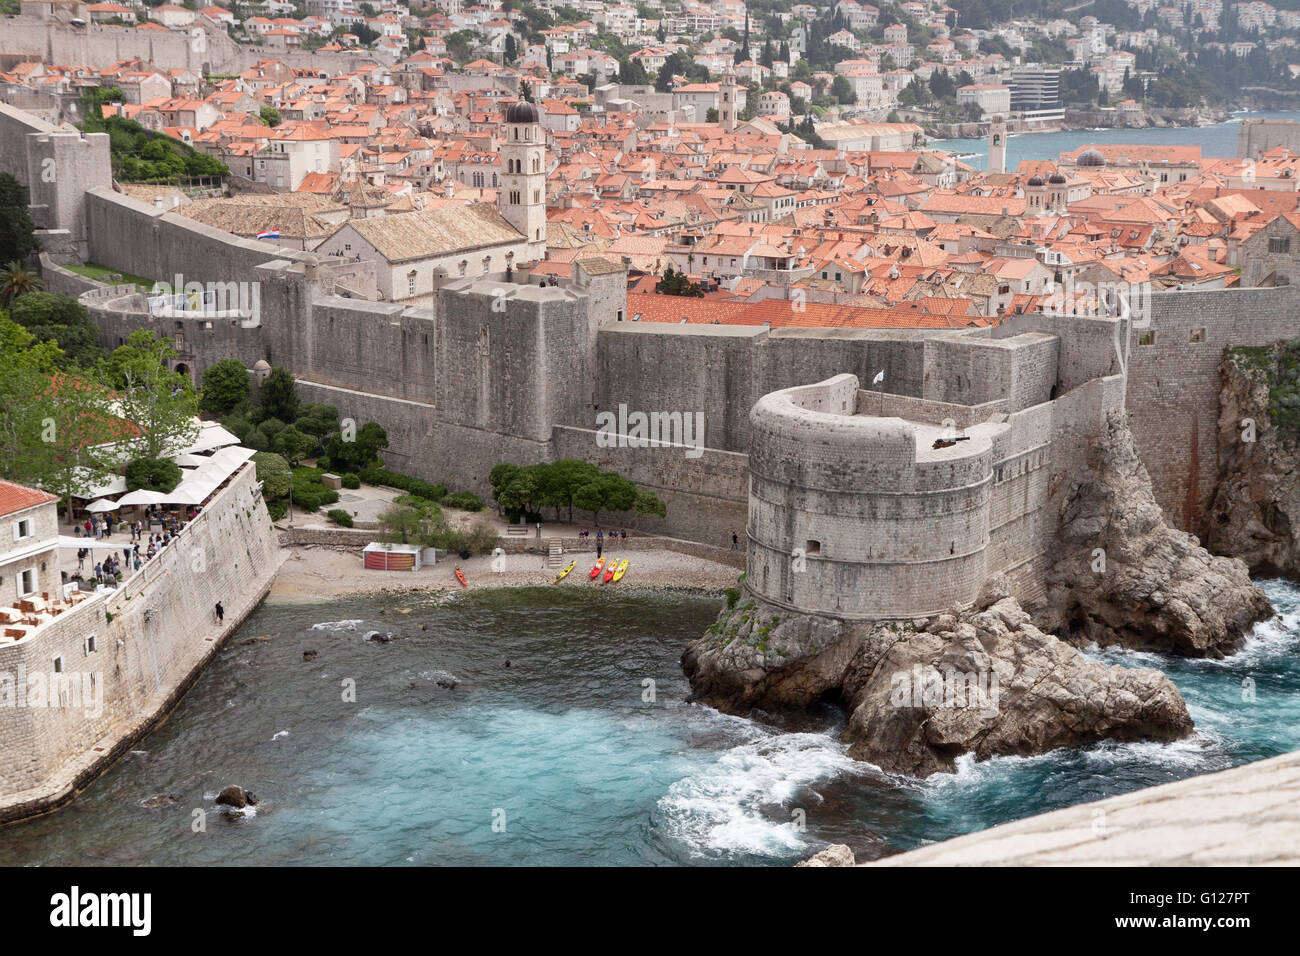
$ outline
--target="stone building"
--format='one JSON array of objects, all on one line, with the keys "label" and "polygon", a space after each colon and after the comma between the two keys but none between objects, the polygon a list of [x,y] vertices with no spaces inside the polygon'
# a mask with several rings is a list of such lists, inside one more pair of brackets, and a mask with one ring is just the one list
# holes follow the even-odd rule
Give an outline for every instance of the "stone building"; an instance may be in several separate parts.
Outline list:
[{"label": "stone building", "polygon": [[57,566],[57,496],[40,490],[0,480],[0,604],[10,605],[43,591],[52,591],[60,582]]}]

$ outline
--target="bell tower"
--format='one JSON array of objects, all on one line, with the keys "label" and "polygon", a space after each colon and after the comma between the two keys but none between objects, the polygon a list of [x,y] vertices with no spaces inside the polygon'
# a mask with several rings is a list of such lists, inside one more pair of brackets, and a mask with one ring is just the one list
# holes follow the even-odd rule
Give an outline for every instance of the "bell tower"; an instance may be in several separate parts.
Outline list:
[{"label": "bell tower", "polygon": [[737,112],[737,97],[738,87],[734,72],[729,69],[723,74],[719,85],[718,108],[718,121],[724,132],[733,132],[736,126]]},{"label": "bell tower", "polygon": [[1006,169],[1006,139],[1007,133],[1005,121],[1001,115],[997,115],[992,120],[990,127],[988,172],[1004,173]]},{"label": "bell tower", "polygon": [[531,103],[520,101],[507,108],[505,119],[505,141],[501,148],[502,176],[498,199],[498,207],[503,217],[528,239],[528,261],[539,261],[545,257],[547,232],[546,205],[546,143],[537,108]]}]

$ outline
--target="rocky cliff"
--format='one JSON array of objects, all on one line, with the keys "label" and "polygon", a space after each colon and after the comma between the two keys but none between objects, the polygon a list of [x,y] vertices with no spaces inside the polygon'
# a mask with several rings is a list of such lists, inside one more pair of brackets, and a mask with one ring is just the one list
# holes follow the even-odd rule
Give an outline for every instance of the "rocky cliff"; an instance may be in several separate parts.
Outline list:
[{"label": "rocky cliff", "polygon": [[696,698],[731,713],[804,709],[826,698],[842,703],[851,716],[842,738],[850,744],[849,754],[893,772],[922,776],[953,769],[955,758],[968,752],[982,759],[998,754],[1028,755],[1104,739],[1169,741],[1190,734],[1193,724],[1177,688],[1159,671],[1129,669],[1086,660],[1075,648],[1037,629],[1011,594],[1004,578],[995,579],[973,608],[913,622],[851,623],[811,615],[782,616],[782,611],[751,597],[726,610],[704,636],[689,646],[682,660]]},{"label": "rocky cliff", "polygon": [[1207,520],[1207,543],[1213,551],[1241,558],[1255,574],[1285,576],[1300,581],[1300,340],[1268,348],[1230,348],[1221,369],[1220,414],[1218,422],[1219,480]]},{"label": "rocky cliff", "polygon": [[1246,564],[1236,559],[1211,555],[1194,536],[1169,527],[1152,493],[1150,478],[1140,460],[1124,415],[1114,414],[1093,445],[1085,468],[1074,477],[1062,496],[1057,562],[1048,572],[1046,601],[1030,610],[1041,627],[1071,639],[1193,656],[1220,657],[1238,648],[1252,625],[1274,613],[1265,595],[1251,583]]}]

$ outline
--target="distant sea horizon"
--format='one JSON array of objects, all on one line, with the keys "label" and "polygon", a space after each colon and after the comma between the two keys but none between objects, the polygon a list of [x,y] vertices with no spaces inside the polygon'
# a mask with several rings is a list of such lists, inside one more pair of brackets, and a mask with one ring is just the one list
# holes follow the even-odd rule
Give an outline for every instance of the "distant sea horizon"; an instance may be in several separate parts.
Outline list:
[{"label": "distant sea horizon", "polygon": [[[1247,111],[1236,113],[1227,121],[1206,126],[1129,129],[1096,128],[1010,134],[1007,144],[1007,170],[1012,172],[1022,160],[1057,160],[1062,152],[1070,152],[1083,146],[1112,144],[1175,145],[1201,146],[1202,158],[1231,158],[1237,155],[1237,131],[1241,120],[1252,118],[1300,120],[1300,110],[1285,111]],[[965,139],[931,139],[928,148],[953,151],[965,163],[979,170],[987,170],[988,152],[988,138]]]}]

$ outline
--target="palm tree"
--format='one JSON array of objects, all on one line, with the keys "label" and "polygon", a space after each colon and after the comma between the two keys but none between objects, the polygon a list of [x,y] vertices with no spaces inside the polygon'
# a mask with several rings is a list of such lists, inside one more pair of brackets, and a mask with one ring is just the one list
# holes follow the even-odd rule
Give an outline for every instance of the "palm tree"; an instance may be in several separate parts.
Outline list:
[{"label": "palm tree", "polygon": [[15,260],[8,263],[0,273],[0,300],[6,308],[18,297],[28,292],[43,288],[43,283],[40,277]]}]

